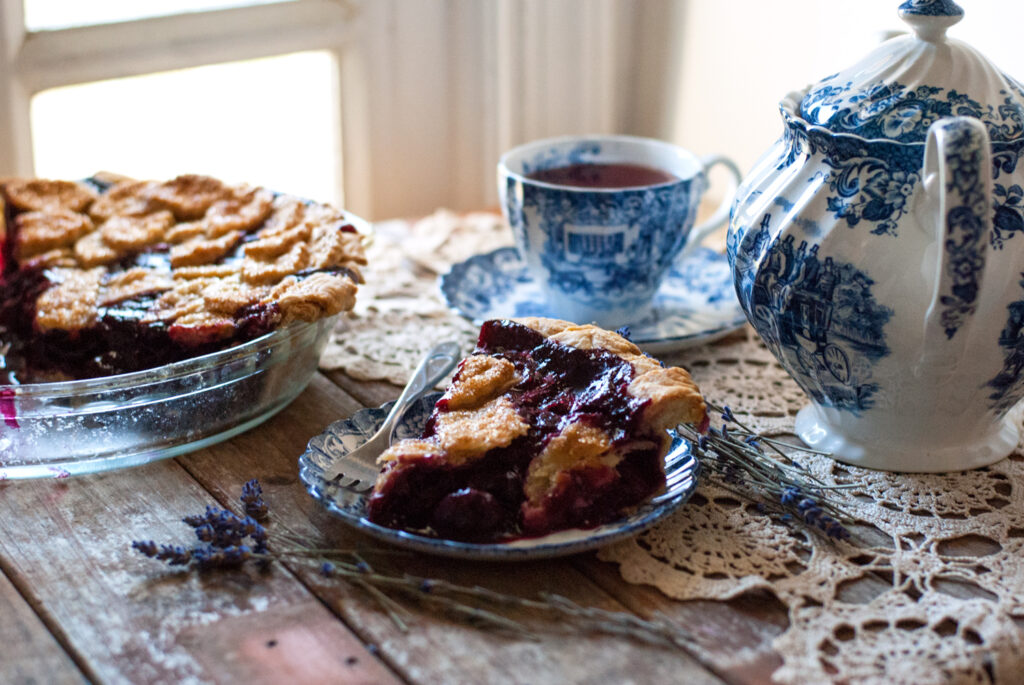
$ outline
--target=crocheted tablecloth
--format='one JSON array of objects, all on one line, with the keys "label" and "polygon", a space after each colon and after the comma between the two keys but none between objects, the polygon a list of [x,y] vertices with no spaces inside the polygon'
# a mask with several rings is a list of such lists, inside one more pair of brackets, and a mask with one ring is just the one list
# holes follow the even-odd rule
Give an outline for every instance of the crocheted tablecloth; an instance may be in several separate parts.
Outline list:
[{"label": "crocheted tablecloth", "polygon": [[[801,463],[827,482],[858,483],[841,501],[858,522],[851,542],[831,542],[768,517],[705,480],[692,500],[667,520],[637,538],[600,550],[599,558],[616,563],[626,582],[648,584],[675,599],[728,599],[755,589],[772,593],[788,608],[789,626],[772,644],[784,662],[771,676],[779,683],[847,682],[921,685],[928,683],[1024,683],[1024,450],[991,467],[946,476],[893,474],[860,469],[819,456],[801,455]],[[486,213],[458,215],[442,210],[421,221],[379,223],[357,308],[342,320],[321,361],[322,369],[341,369],[358,379],[404,384],[419,358],[437,341],[457,338],[471,351],[478,328],[447,309],[437,287],[437,278],[458,261],[512,242],[499,216]],[[660,357],[689,369],[709,399],[731,407],[739,420],[756,429],[775,435],[789,434],[796,412],[807,400],[750,329],[711,344]]]}]

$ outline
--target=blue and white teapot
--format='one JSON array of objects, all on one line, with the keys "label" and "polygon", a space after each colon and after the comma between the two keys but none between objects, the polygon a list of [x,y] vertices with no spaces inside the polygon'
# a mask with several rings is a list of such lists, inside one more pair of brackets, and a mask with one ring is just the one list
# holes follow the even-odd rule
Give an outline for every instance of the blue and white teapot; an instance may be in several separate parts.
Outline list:
[{"label": "blue and white teapot", "polygon": [[1017,446],[1024,389],[1024,162],[1024,89],[968,46],[945,35],[947,28],[962,19],[963,10],[950,0],[910,0],[898,9],[914,33],[888,40],[853,67],[783,99],[784,135],[744,178],[733,207],[727,248],[737,291],[748,318],[776,357],[812,400],[797,416],[796,431],[806,443],[853,464],[889,470],[933,472],[971,468],[1000,460]]}]

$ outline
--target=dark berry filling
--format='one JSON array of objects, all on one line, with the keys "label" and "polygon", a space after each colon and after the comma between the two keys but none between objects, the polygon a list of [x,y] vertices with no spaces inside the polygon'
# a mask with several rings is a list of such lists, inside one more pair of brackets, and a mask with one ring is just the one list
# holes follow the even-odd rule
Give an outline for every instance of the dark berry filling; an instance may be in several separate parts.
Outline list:
[{"label": "dark berry filling", "polygon": [[[550,341],[535,330],[512,321],[488,321],[482,327],[475,353],[493,355],[512,361],[521,380],[507,395],[530,430],[506,447],[495,449],[462,465],[453,466],[438,456],[390,464],[379,488],[370,498],[367,517],[378,524],[454,539],[482,542],[505,540],[526,535],[539,535],[569,527],[592,527],[612,520],[659,489],[664,481],[660,461],[661,437],[645,432],[640,419],[647,401],[634,398],[626,390],[635,373],[631,364],[614,354],[601,350],[584,350]],[[579,422],[599,428],[611,437],[613,446],[627,453],[617,467],[590,467],[564,472],[540,503],[525,502],[524,484],[529,464],[565,426]],[[446,399],[438,402],[422,433],[425,439],[433,435],[438,417],[448,410]]]}]

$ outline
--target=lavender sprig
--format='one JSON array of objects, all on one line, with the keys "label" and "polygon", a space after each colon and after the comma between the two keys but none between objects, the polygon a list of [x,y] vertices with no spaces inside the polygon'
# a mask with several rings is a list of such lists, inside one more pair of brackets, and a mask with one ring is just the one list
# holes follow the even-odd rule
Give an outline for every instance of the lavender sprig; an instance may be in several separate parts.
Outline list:
[{"label": "lavender sprig", "polygon": [[[172,566],[187,566],[192,564],[201,569],[241,566],[247,560],[258,560],[266,562],[269,558],[268,536],[265,528],[251,516],[240,516],[231,511],[208,506],[203,514],[186,516],[181,520],[193,528],[199,544],[190,548],[171,545],[157,545],[152,541],[133,541],[132,547],[144,555],[167,563]],[[258,482],[249,481],[255,484],[258,498]]]},{"label": "lavender sprig", "polygon": [[679,427],[681,434],[689,439],[702,464],[716,477],[720,486],[755,502],[759,509],[781,513],[784,522],[797,521],[832,539],[844,540],[851,536],[846,525],[853,522],[853,518],[831,499],[829,493],[856,486],[856,484],[829,484],[814,476],[782,449],[786,448],[822,454],[761,435],[739,421],[729,407],[706,402],[710,411],[718,415],[722,423],[720,428],[684,425]]}]

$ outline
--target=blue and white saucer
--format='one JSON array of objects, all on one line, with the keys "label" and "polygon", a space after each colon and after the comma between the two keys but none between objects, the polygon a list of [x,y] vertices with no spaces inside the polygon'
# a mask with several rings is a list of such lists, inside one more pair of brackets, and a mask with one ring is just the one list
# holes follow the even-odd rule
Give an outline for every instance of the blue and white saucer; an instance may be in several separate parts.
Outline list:
[{"label": "blue and white saucer", "polygon": [[[670,514],[689,499],[696,489],[699,466],[689,442],[670,430],[672,442],[665,460],[666,473],[672,475],[670,489],[646,501],[622,519],[595,528],[566,530],[539,537],[519,539],[503,543],[470,543],[435,538],[376,525],[365,517],[369,493],[360,493],[339,486],[337,482],[324,480],[324,474],[336,460],[363,443],[379,429],[393,403],[378,407],[359,410],[349,418],[334,422],[322,433],[312,439],[299,459],[299,475],[310,495],[320,502],[328,511],[362,532],[400,547],[436,555],[464,559],[499,561],[531,560],[580,553],[636,535]],[[395,439],[419,437],[440,394],[436,392],[424,396],[413,404],[396,426]]]},{"label": "blue and white saucer", "polygon": [[[672,266],[650,309],[637,320],[628,325],[631,340],[649,353],[663,353],[714,340],[744,325],[746,319],[735,294],[731,272],[725,256],[707,248],[701,248]],[[531,278],[515,247],[505,247],[488,253],[474,256],[453,266],[440,280],[441,291],[448,305],[462,315],[478,323],[490,319],[536,316],[563,318],[547,304],[539,284]]]}]

